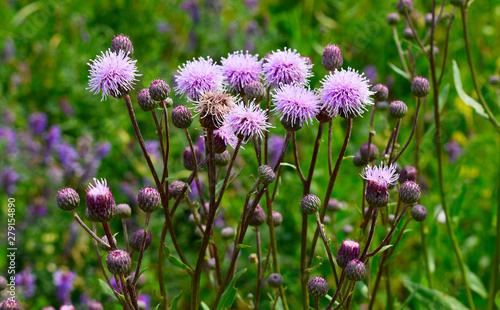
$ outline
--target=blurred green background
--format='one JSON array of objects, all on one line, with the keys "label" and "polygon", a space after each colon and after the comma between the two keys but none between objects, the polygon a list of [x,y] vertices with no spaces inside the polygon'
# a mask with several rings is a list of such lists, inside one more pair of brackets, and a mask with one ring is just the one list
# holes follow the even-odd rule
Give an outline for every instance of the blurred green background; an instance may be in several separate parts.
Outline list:
[{"label": "blurred green background", "polygon": [[[134,54],[141,77],[131,96],[135,103],[136,91],[148,86],[151,80],[161,78],[172,84],[177,67],[194,57],[209,56],[217,60],[236,50],[248,50],[262,57],[271,51],[288,47],[310,57],[314,65],[310,86],[316,88],[326,72],[321,65],[321,55],[326,44],[338,44],[342,49],[345,69],[350,66],[366,73],[372,81],[390,84],[390,100],[404,100],[408,105],[412,116],[416,104],[410,92],[410,83],[390,68],[389,63],[401,66],[390,28],[384,17],[395,9],[397,1],[219,1],[107,1],[13,1],[3,0],[0,7],[1,76],[0,107],[4,137],[0,137],[0,170],[13,169],[18,177],[15,189],[6,189],[10,179],[3,174],[1,198],[2,222],[6,223],[7,197],[16,198],[18,239],[17,268],[36,276],[34,293],[25,298],[22,284],[19,298],[27,309],[39,309],[46,305],[60,306],[59,287],[54,283],[54,271],[69,270],[77,274],[70,297],[77,309],[84,309],[85,298],[100,300],[108,310],[113,308],[111,300],[99,286],[99,269],[89,238],[74,224],[71,215],[58,209],[55,202],[56,191],[63,186],[75,187],[82,197],[91,177],[106,177],[117,202],[131,203],[135,212],[129,227],[140,227],[145,220],[134,204],[134,196],[141,187],[152,182],[138,146],[123,102],[109,98],[105,101],[87,91],[88,61],[108,48],[114,35],[121,33],[128,35],[134,44]],[[484,293],[488,291],[495,237],[498,154],[498,138],[489,123],[459,99],[454,88],[451,60],[455,59],[460,67],[465,91],[475,98],[467,65],[459,16],[451,27],[448,64],[442,87],[449,85],[450,91],[442,111],[443,140],[450,152],[445,152],[445,180],[446,196],[462,252],[473,277],[474,299],[478,308],[485,308],[487,303]],[[466,304],[465,291],[445,225],[439,221],[440,207],[431,101],[427,102],[422,116],[419,177],[424,191],[422,202],[430,212],[425,223],[436,288]],[[281,190],[274,207],[284,215],[284,224],[277,229],[278,249],[289,303],[294,310],[300,301],[299,266],[300,249],[301,185],[294,169],[284,166]],[[494,113],[498,115],[497,93],[486,81],[500,66],[500,4],[495,0],[483,0],[472,3],[469,17],[474,59],[483,93]],[[398,305],[410,295],[404,280],[426,285],[418,224],[412,221],[390,265],[393,295]],[[334,253],[339,242],[348,236],[341,229],[348,224],[357,227],[361,219],[357,205],[361,204],[362,180],[351,160],[345,160],[332,196],[348,203],[348,208],[335,215],[335,226],[327,225]],[[238,181],[228,192],[223,204],[223,225],[236,226],[243,200],[257,166],[252,148],[249,144],[242,153],[238,168],[246,164]],[[47,131],[36,136],[29,128],[29,119],[33,112],[44,112],[48,118],[48,126],[60,127],[62,141],[88,157],[74,159],[84,171],[99,171],[94,175],[73,172],[67,154],[58,154],[57,150],[47,156]],[[142,293],[150,296],[152,310],[157,304],[156,256],[162,221],[160,212],[152,219],[153,243],[145,258],[147,283]],[[174,219],[175,229],[189,260],[194,263],[200,241],[187,220],[187,209],[183,204]],[[179,308],[188,307],[189,276],[164,260],[168,294],[171,299],[183,290]],[[255,293],[256,267],[245,258],[256,250],[251,248],[242,250],[238,268],[249,268],[237,283],[243,301],[248,302],[247,293]],[[173,130],[170,171],[181,179],[190,175],[182,166],[181,154],[186,142],[181,130]],[[322,198],[328,181],[325,133],[311,192]],[[298,131],[302,169],[307,170],[318,123]],[[347,155],[352,156],[367,139],[369,117],[356,119]],[[385,110],[375,115],[375,145],[384,148],[394,122],[387,118]],[[416,10],[412,15],[421,37],[425,36],[424,14],[430,10],[431,1],[415,1]],[[323,256],[323,261],[316,259],[312,275],[323,275],[333,287],[334,281],[322,249],[319,245],[317,254]],[[145,140],[156,138],[149,113],[142,113],[137,107],[136,112]],[[334,120],[333,145],[335,159],[343,139],[345,124],[341,118]],[[407,307],[415,309],[430,307],[425,296],[412,297]],[[366,286],[358,285],[354,297],[355,308],[366,302]],[[17,152],[8,152],[7,128],[16,132]],[[412,117],[408,116],[403,120],[400,143],[404,142],[410,133]],[[428,76],[428,62],[421,55],[416,61],[418,75]],[[214,297],[204,275],[202,299],[210,305]],[[445,33],[445,20],[437,26],[436,44],[442,49]],[[400,165],[414,164],[413,143],[400,160]],[[262,295],[262,308],[267,310],[273,290],[265,285]],[[267,253],[268,235],[266,226],[262,226],[263,252]],[[377,307],[384,309],[386,294],[380,289]],[[111,150],[96,160],[105,142],[110,142]],[[200,126],[191,126],[190,133],[197,137],[201,134]],[[254,232],[249,231],[246,243],[254,246]],[[120,231],[121,224],[116,220],[112,223],[113,231]],[[5,224],[1,224],[1,243],[5,242]],[[7,261],[1,258],[0,269],[4,275]],[[416,51],[414,43],[403,40],[403,48],[410,46]],[[283,135],[279,122],[272,134]],[[185,104],[186,100],[173,97],[175,104]],[[290,150],[285,162],[294,163]],[[444,12],[451,13],[453,7],[447,3]],[[400,37],[403,29],[402,21],[397,27]],[[2,243],[0,254],[5,257],[5,247]],[[442,53],[438,53],[438,66],[442,61]],[[311,218],[310,237],[315,226]],[[238,300],[238,307],[245,309],[243,302]],[[77,211],[83,218],[84,206]],[[350,236],[355,239],[356,229]]]}]

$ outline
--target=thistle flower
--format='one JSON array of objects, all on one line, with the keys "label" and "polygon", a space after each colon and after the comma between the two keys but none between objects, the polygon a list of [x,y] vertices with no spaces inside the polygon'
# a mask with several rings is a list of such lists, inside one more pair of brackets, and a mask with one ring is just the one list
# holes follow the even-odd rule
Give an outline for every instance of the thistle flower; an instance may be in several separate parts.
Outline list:
[{"label": "thistle flower", "polygon": [[329,71],[334,71],[335,69],[339,69],[342,67],[343,63],[342,53],[339,47],[335,45],[330,44],[326,46],[322,55],[322,64],[325,69]]},{"label": "thistle flower", "polygon": [[[129,237],[129,243],[131,248],[137,252],[141,251],[142,243],[144,236],[144,229],[140,229],[136,231]],[[152,241],[152,235],[151,231],[147,231],[146,235],[145,248],[146,249],[149,247]]]},{"label": "thistle flower", "polygon": [[109,272],[115,275],[119,275],[126,274],[130,270],[131,266],[131,257],[127,252],[123,250],[118,249],[108,253],[106,257],[106,264]]},{"label": "thistle flower", "polygon": [[307,285],[307,289],[309,293],[310,294],[314,297],[317,298],[321,298],[327,295],[328,291],[328,284],[327,282],[324,278],[317,276],[310,279]]},{"label": "thistle flower", "polygon": [[[216,143],[218,139],[220,143],[221,141],[225,146],[230,145],[234,149],[237,143],[237,138],[234,132],[227,124],[223,124],[220,128],[214,131],[214,143],[218,144]],[[221,153],[225,150],[225,149],[220,152]]]},{"label": "thistle flower", "polygon": [[321,100],[320,109],[328,112],[330,117],[335,117],[339,114],[344,117],[353,117],[360,116],[366,108],[367,105],[372,105],[374,101],[369,97],[375,93],[369,90],[369,82],[365,76],[352,68],[345,70],[336,71],[328,75],[321,81],[322,85],[320,92]]},{"label": "thistle flower", "polygon": [[138,207],[143,211],[146,213],[151,213],[157,210],[161,205],[161,199],[160,194],[155,188],[151,187],[146,187],[142,189],[141,189],[138,195],[137,202],[138,200]]},{"label": "thistle flower", "polygon": [[175,90],[177,94],[184,96],[193,101],[198,101],[204,92],[220,89],[223,85],[223,78],[221,67],[214,63],[214,61],[209,57],[205,59],[201,57],[198,60],[188,61],[181,67],[179,66],[178,74],[175,78],[176,84]]},{"label": "thistle flower", "polygon": [[137,79],[135,77],[141,75],[137,73],[136,60],[131,60],[129,56],[122,50],[119,50],[117,54],[109,49],[105,52],[101,52],[101,55],[97,55],[96,59],[87,64],[90,66],[89,74],[89,86],[87,89],[96,94],[102,92],[101,101],[105,100],[108,95],[118,98],[126,94],[133,89],[133,85]]},{"label": "thistle flower", "polygon": [[375,182],[380,185],[385,187],[389,187],[389,185],[394,185],[397,181],[399,176],[396,172],[396,166],[391,164],[390,166],[386,166],[382,163],[379,167],[375,166],[367,166],[364,170],[361,176],[365,179],[370,182]]},{"label": "thistle flower", "polygon": [[251,103],[247,106],[241,103],[236,105],[230,113],[226,117],[224,123],[227,126],[232,130],[237,137],[242,139],[245,144],[251,138],[255,137],[262,139],[264,131],[268,131],[271,125],[267,120],[267,116],[265,111],[261,109],[258,105]]},{"label": "thistle flower", "polygon": [[359,243],[351,240],[349,239],[345,239],[341,244],[338,251],[336,259],[337,263],[339,267],[344,268],[347,266],[348,262],[354,259],[358,259],[360,254],[360,248]]},{"label": "thistle flower", "polygon": [[312,65],[307,64],[297,51],[285,48],[283,52],[279,50],[268,55],[263,65],[264,77],[266,86],[277,88],[282,84],[307,84],[308,78],[313,75],[311,74]]},{"label": "thistle flower", "polygon": [[116,212],[116,208],[115,201],[105,179],[97,180],[99,179],[94,178],[95,185],[90,183],[87,192],[87,208],[89,216],[93,221],[100,222],[107,222],[113,218]]},{"label": "thistle flower", "polygon": [[245,54],[243,51],[237,51],[232,54],[228,54],[228,58],[221,58],[222,75],[230,90],[239,93],[243,92],[244,88],[249,82],[258,81],[262,73],[262,62],[258,60],[258,55],[250,55],[247,50]]},{"label": "thistle flower", "polygon": [[219,89],[205,92],[199,97],[199,101],[196,102],[195,112],[199,114],[199,119],[200,123],[204,128],[211,129],[215,130],[220,128],[223,124],[225,118],[232,110],[237,102],[237,100],[232,96]]},{"label": "thistle flower", "polygon": [[304,123],[310,123],[319,111],[320,102],[318,97],[314,92],[307,88],[296,85],[283,85],[282,87],[276,90],[273,95],[274,112],[279,115],[281,121],[286,120],[293,126],[298,125],[301,127]]}]

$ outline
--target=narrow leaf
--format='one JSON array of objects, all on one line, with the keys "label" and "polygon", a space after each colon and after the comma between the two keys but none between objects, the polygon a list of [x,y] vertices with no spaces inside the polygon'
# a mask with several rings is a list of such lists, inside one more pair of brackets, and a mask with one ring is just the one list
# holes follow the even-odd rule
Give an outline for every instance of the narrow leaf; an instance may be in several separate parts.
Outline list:
[{"label": "narrow leaf", "polygon": [[201,304],[202,309],[205,310],[210,310],[209,306],[207,305],[202,301]]},{"label": "narrow leaf", "polygon": [[448,98],[450,87],[449,83],[448,85],[447,83],[443,88],[439,94],[438,103],[439,111],[441,112],[445,105]]},{"label": "narrow leaf", "polygon": [[279,164],[282,166],[287,166],[292,168],[296,170],[297,170],[296,166],[292,164],[283,162],[284,163]]},{"label": "narrow leaf", "polygon": [[387,245],[386,245],[382,247],[382,249],[377,253],[379,254],[385,251],[394,245],[389,245],[391,244]]},{"label": "narrow leaf", "polygon": [[234,302],[238,289],[234,287],[235,282],[236,282],[241,275],[247,271],[246,267],[237,272],[222,295],[221,300],[218,306],[217,310],[229,309],[232,305]]},{"label": "narrow leaf", "polygon": [[464,310],[468,309],[459,301],[455,298],[451,296],[447,295],[439,290],[431,289],[424,287],[419,284],[409,281],[403,281],[405,286],[411,293],[411,295],[415,294],[414,297],[420,304],[421,307],[415,306],[417,309],[421,308],[425,306],[425,309],[454,310]]},{"label": "narrow leaf", "polygon": [[237,247],[241,249],[250,248],[252,248],[252,246],[243,244],[238,244]]},{"label": "narrow leaf", "polygon": [[110,288],[106,282],[101,279],[99,279],[98,278],[101,289],[101,290],[104,294],[110,296],[115,300],[116,300],[116,298],[115,294],[114,294],[112,289]]},{"label": "narrow leaf", "polygon": [[478,276],[469,269],[468,266],[465,266],[467,275],[469,282],[470,289],[475,292],[479,295],[484,299],[486,299],[488,295],[488,293],[484,285]]},{"label": "narrow leaf", "polygon": [[182,294],[182,291],[180,291],[180,292],[172,301],[172,305],[170,309],[171,310],[177,310],[177,306],[178,302],[179,301]]},{"label": "narrow leaf", "polygon": [[169,262],[175,266],[176,266],[184,270],[190,270],[191,268],[185,264],[180,260],[174,256],[170,255],[172,256],[168,257]]},{"label": "narrow leaf", "polygon": [[395,65],[390,62],[388,62],[388,64],[392,70],[393,70],[400,75],[406,79],[409,80],[409,77],[407,73],[403,70],[399,68]]},{"label": "narrow leaf", "polygon": [[463,89],[462,84],[460,72],[460,70],[455,60],[453,60],[453,72],[455,87],[458,94],[464,103],[474,109],[477,113],[485,118],[488,118],[487,114],[484,111],[483,107],[476,101],[468,95],[467,95]]}]

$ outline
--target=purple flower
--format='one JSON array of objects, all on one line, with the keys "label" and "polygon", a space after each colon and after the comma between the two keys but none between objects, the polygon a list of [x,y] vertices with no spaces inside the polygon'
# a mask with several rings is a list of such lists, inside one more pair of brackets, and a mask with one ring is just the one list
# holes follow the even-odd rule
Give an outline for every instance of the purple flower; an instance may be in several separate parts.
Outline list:
[{"label": "purple flower", "polygon": [[297,51],[285,48],[283,52],[279,50],[266,57],[263,67],[266,85],[273,87],[278,87],[282,84],[292,84],[296,83],[301,84],[307,84],[308,78],[313,75],[311,74],[312,65],[307,64]]},{"label": "purple flower", "polygon": [[323,85],[320,91],[322,101],[321,106],[321,110],[327,111],[330,117],[335,117],[340,113],[345,116],[353,115],[357,116],[361,115],[366,108],[365,105],[372,105],[373,101],[369,96],[375,94],[370,90],[368,81],[364,75],[359,73],[351,68],[346,70],[342,69],[341,71],[336,70],[325,77],[321,82]]},{"label": "purple flower", "polygon": [[58,125],[54,125],[50,127],[48,132],[45,138],[47,149],[51,150],[58,146],[60,142],[61,136],[61,130],[59,126]]},{"label": "purple flower", "polygon": [[158,140],[146,140],[145,142],[146,148],[149,154],[156,158],[161,158],[161,154],[159,150],[160,145]]},{"label": "purple flower", "polygon": [[151,304],[151,298],[150,296],[146,294],[143,294],[138,297],[138,302],[139,304],[143,304],[144,307],[139,307],[140,309],[149,310],[150,310]]},{"label": "purple flower", "polygon": [[390,166],[385,166],[382,162],[379,167],[375,166],[366,166],[361,176],[368,181],[377,183],[379,186],[389,187],[389,185],[395,185],[400,175],[396,173],[396,166],[391,164]]},{"label": "purple flower", "polygon": [[292,125],[296,122],[302,124],[311,122],[319,110],[319,98],[314,92],[307,88],[296,85],[284,85],[280,88],[275,90],[272,101],[275,107],[273,111],[280,116],[280,120],[284,118],[291,120]]},{"label": "purple flower", "polygon": [[16,135],[15,131],[7,127],[0,127],[0,145],[4,143],[2,142],[5,141],[5,152],[8,154],[12,154],[17,152],[18,150]]},{"label": "purple flower", "polygon": [[0,172],[0,185],[6,195],[9,196],[13,195],[17,190],[16,184],[19,180],[19,176],[17,172],[11,167],[4,167]]},{"label": "purple flower", "polygon": [[188,61],[181,67],[179,67],[178,74],[175,78],[176,85],[175,89],[176,93],[182,96],[184,96],[193,101],[198,101],[202,93],[207,91],[220,89],[223,84],[223,77],[220,65],[219,67],[209,56],[206,60],[201,57],[198,60]]},{"label": "purple flower", "polygon": [[19,273],[17,275],[15,281],[16,281],[16,285],[21,286],[23,289],[23,296],[27,299],[33,297],[36,289],[36,279],[37,279],[36,275],[32,273],[32,269],[33,268],[29,267],[23,270]]},{"label": "purple flower", "polygon": [[163,34],[170,32],[171,28],[171,26],[166,22],[161,22],[157,24],[157,29],[158,33]]},{"label": "purple flower", "polygon": [[59,105],[61,109],[66,116],[70,116],[73,115],[74,112],[73,109],[69,103],[67,99],[68,98],[63,98],[59,101]]},{"label": "purple flower", "polygon": [[233,148],[235,148],[237,142],[237,138],[235,135],[234,131],[226,124],[222,125],[219,129],[214,131],[214,135],[219,137],[223,140],[226,145],[229,145]]},{"label": "purple flower", "polygon": [[238,137],[242,139],[244,143],[255,136],[261,139],[263,136],[263,131],[268,131],[268,128],[272,126],[267,120],[266,112],[257,105],[252,102],[247,106],[241,103],[236,105],[226,118],[225,123],[234,133]]},{"label": "purple flower", "polygon": [[46,114],[41,112],[35,112],[29,116],[28,121],[30,129],[37,135],[41,135],[45,129],[47,125],[47,120],[48,118]]},{"label": "purple flower", "polygon": [[79,155],[75,148],[69,144],[63,143],[59,145],[57,152],[58,157],[61,164],[67,173],[80,172],[81,168],[79,162],[78,164]]},{"label": "purple flower", "polygon": [[274,166],[279,157],[280,154],[284,144],[284,140],[282,136],[275,135],[271,135],[269,138],[268,142],[269,152],[269,161],[272,166]]},{"label": "purple flower", "polygon": [[132,89],[136,79],[140,74],[137,73],[136,60],[132,60],[122,49],[116,54],[109,49],[105,52],[101,52],[101,55],[97,55],[96,59],[87,64],[90,66],[89,85],[87,89],[96,94],[102,92],[101,102],[106,99],[108,95],[115,97],[119,97]]},{"label": "purple flower", "polygon": [[462,156],[463,152],[463,150],[459,143],[453,140],[452,140],[447,143],[444,146],[445,151],[448,153],[448,157],[450,161],[450,162],[454,163]]},{"label": "purple flower", "polygon": [[378,79],[378,72],[375,66],[371,65],[368,65],[364,67],[363,71],[369,81],[369,82],[371,85],[375,85],[377,83]]},{"label": "purple flower", "polygon": [[57,292],[57,296],[60,301],[67,304],[71,304],[70,294],[73,290],[73,283],[76,277],[76,274],[70,271],[63,271],[59,270],[53,273],[53,282],[56,287]]},{"label": "purple flower", "polygon": [[135,204],[137,203],[137,191],[138,193],[137,187],[139,187],[135,185],[127,182],[121,182],[119,186],[121,191],[129,200]]},{"label": "purple flower", "polygon": [[252,81],[258,81],[262,73],[262,62],[258,60],[258,55],[252,55],[247,52],[243,54],[243,51],[239,51],[229,54],[227,58],[222,58],[221,62],[222,64],[222,73],[229,88],[231,90],[237,93],[241,93],[246,84]]},{"label": "purple flower", "polygon": [[106,141],[107,142],[105,142],[98,144],[96,154],[96,156],[99,160],[104,158],[108,156],[109,152],[111,151],[111,147],[112,147],[110,143]]},{"label": "purple flower", "polygon": [[188,1],[183,1],[181,4],[181,8],[185,11],[186,11],[190,14],[194,24],[198,22],[200,17],[199,8],[197,2],[193,0],[186,0]]}]

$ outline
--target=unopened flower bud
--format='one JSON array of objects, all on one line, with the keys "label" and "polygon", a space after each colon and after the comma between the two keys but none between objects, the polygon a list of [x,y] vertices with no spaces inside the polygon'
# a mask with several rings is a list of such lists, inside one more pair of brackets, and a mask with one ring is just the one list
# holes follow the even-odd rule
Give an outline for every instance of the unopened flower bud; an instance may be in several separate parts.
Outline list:
[{"label": "unopened flower bud", "polygon": [[344,203],[335,198],[330,198],[327,207],[327,209],[331,211],[339,211],[343,209],[344,209]]},{"label": "unopened flower bud", "polygon": [[389,25],[396,25],[400,20],[400,15],[398,13],[394,12],[392,12],[387,15],[386,19]]},{"label": "unopened flower bud", "polygon": [[494,86],[496,86],[500,84],[500,77],[497,75],[493,75],[489,77],[489,83]]},{"label": "unopened flower bud", "polygon": [[342,228],[342,232],[347,235],[353,232],[354,229],[353,226],[348,224],[348,225],[343,226]]},{"label": "unopened flower bud", "polygon": [[157,210],[161,205],[161,198],[159,193],[155,188],[151,187],[145,187],[139,192],[137,202],[138,200],[138,207],[143,211],[147,213],[151,213]]},{"label": "unopened flower bud", "polygon": [[366,188],[366,200],[369,206],[376,208],[381,208],[386,206],[390,200],[390,196],[388,187],[373,181],[369,181]]},{"label": "unopened flower bud", "polygon": [[[152,99],[156,101],[159,101],[166,100],[169,95],[171,90],[169,85],[164,80],[160,79],[156,79],[150,83],[149,89],[149,93]],[[166,103],[168,108],[170,106]]]},{"label": "unopened flower bud", "polygon": [[314,214],[320,210],[321,208],[321,201],[316,195],[312,194],[306,194],[302,199],[300,204],[302,209],[303,213],[310,215]]},{"label": "unopened flower bud", "polygon": [[262,184],[267,185],[273,182],[275,178],[275,173],[272,167],[268,165],[260,165],[258,169],[258,176]]},{"label": "unopened flower bud", "polygon": [[408,109],[407,105],[402,101],[392,101],[389,107],[389,115],[394,118],[399,119],[403,118],[407,113]]},{"label": "unopened flower bud", "polygon": [[127,56],[132,57],[134,50],[133,45],[131,41],[128,36],[121,34],[119,35],[114,37],[111,43],[111,51],[117,54],[118,54],[121,49]]},{"label": "unopened flower bud", "polygon": [[389,94],[389,90],[388,90],[387,86],[386,86],[382,84],[377,84],[373,86],[372,91],[375,92],[374,97],[377,101],[383,101],[387,99]]},{"label": "unopened flower bud", "polygon": [[408,40],[410,40],[414,39],[414,34],[411,28],[407,27],[403,29],[403,37]]},{"label": "unopened flower bud", "polygon": [[425,24],[428,28],[429,27],[433,24],[432,23],[433,18],[432,13],[428,13],[427,14],[426,13],[424,18],[425,22]]},{"label": "unopened flower bud", "polygon": [[75,209],[79,206],[80,202],[80,198],[78,194],[74,189],[70,188],[64,188],[60,190],[59,190],[56,198],[57,202],[59,208],[66,211],[70,211]]},{"label": "unopened flower bud", "polygon": [[114,198],[111,192],[107,186],[107,183],[105,179],[98,180],[94,178],[95,186],[92,183],[87,190],[87,197],[86,201],[88,213],[88,217],[95,222],[107,222],[111,220],[114,216],[116,212],[116,206]]},{"label": "unopened flower bud", "polygon": [[[191,152],[191,148],[188,146],[184,149],[183,154],[183,164],[186,169],[192,171],[195,169],[195,161],[193,156]],[[199,164],[203,159],[203,154],[201,150],[195,145],[193,147],[196,158],[196,163]]]},{"label": "unopened flower bud", "polygon": [[265,99],[266,95],[266,90],[264,85],[259,81],[249,81],[244,88],[244,93],[248,100],[250,102],[254,101],[255,103],[259,103]]},{"label": "unopened flower bud", "polygon": [[118,204],[116,207],[116,216],[121,219],[125,219],[131,216],[132,211],[130,206],[128,204],[124,203],[122,204]]},{"label": "unopened flower bud", "polygon": [[215,164],[222,167],[228,165],[231,159],[231,155],[227,150],[219,154],[216,153],[214,157],[215,161]]},{"label": "unopened flower bud", "polygon": [[397,6],[398,12],[403,15],[406,13],[410,13],[412,12],[414,7],[413,4],[412,0],[399,0]]},{"label": "unopened flower bud", "polygon": [[172,98],[166,98],[164,101],[166,107],[169,108],[173,106],[173,102]]},{"label": "unopened flower bud", "polygon": [[[139,277],[134,288],[139,289],[143,288],[146,283],[146,278],[144,273],[142,273]],[[135,277],[135,272],[132,272],[131,275],[131,279],[134,279]]]},{"label": "unopened flower bud", "polygon": [[[144,236],[144,229],[140,229],[136,231],[129,237],[129,242],[130,246],[134,251],[139,252],[141,251],[142,243]],[[146,249],[149,247],[152,241],[152,235],[151,231],[148,231],[146,235],[145,248]]]},{"label": "unopened flower bud", "polygon": [[[103,241],[111,247],[111,244],[110,244],[106,235],[105,235],[100,239]],[[98,243],[99,248],[105,251],[109,251],[110,249],[111,248],[106,248],[100,243]],[[114,244],[116,245],[117,243],[117,241],[115,237],[113,237]]]},{"label": "unopened flower bud", "polygon": [[420,98],[425,97],[429,94],[430,90],[430,86],[429,82],[426,78],[420,77],[416,77],[412,82],[411,86],[411,90],[413,95]]},{"label": "unopened flower bud", "polygon": [[260,204],[257,204],[252,216],[249,221],[249,225],[252,226],[259,226],[265,223],[266,221],[266,216],[264,211]]},{"label": "unopened flower bud", "polygon": [[229,240],[235,237],[235,232],[233,228],[231,227],[226,227],[221,230],[221,236],[223,240]]},{"label": "unopened flower bud", "polygon": [[106,258],[106,265],[110,273],[115,275],[119,275],[126,274],[130,270],[131,266],[131,257],[126,251],[119,249],[109,252]]},{"label": "unopened flower bud", "polygon": [[271,287],[276,287],[274,288],[281,286],[283,282],[283,279],[281,275],[277,273],[273,273],[269,275],[267,279],[268,282]]},{"label": "unopened flower bud", "polygon": [[184,105],[180,105],[176,107],[172,110],[172,112],[171,117],[173,125],[178,128],[184,129],[189,127],[191,125],[192,121],[192,114],[190,110],[185,106]]},{"label": "unopened flower bud", "polygon": [[342,67],[343,63],[343,59],[342,54],[340,48],[336,45],[335,45],[330,44],[325,47],[322,57],[322,64],[324,68],[328,71],[335,71],[335,69],[339,69]]},{"label": "unopened flower bud", "polygon": [[158,102],[152,99],[150,95],[149,89],[145,88],[147,89],[142,89],[137,95],[137,101],[140,107],[143,111],[151,111],[155,109],[158,105]]},{"label": "unopened flower bud", "polygon": [[281,214],[277,211],[272,211],[272,216],[273,224],[275,228],[281,225],[283,221],[283,218]]},{"label": "unopened flower bud", "polygon": [[415,167],[410,165],[407,165],[402,168],[399,173],[399,183],[402,184],[406,182],[407,181],[416,181],[417,177],[417,171]]},{"label": "unopened flower bud", "polygon": [[184,182],[177,180],[172,182],[171,182],[168,188],[169,196],[170,197],[176,200],[181,193],[185,186],[185,182]]},{"label": "unopened flower bud", "polygon": [[328,284],[327,282],[324,278],[317,276],[310,279],[307,286],[307,291],[308,289],[309,294],[315,298],[321,298],[327,295],[328,291]]},{"label": "unopened flower bud", "polygon": [[360,281],[364,279],[366,275],[366,268],[363,262],[362,262],[357,259],[355,259],[350,261],[347,265],[345,269],[345,274],[347,279],[351,281]]},{"label": "unopened flower bud", "polygon": [[411,214],[412,218],[416,220],[418,222],[424,221],[427,216],[427,210],[424,206],[420,204],[417,204],[413,206],[411,210]]},{"label": "unopened flower bud", "polygon": [[248,258],[250,263],[257,263],[258,259],[258,257],[256,253],[251,253]]},{"label": "unopened flower bud", "polygon": [[360,248],[359,243],[351,240],[349,239],[345,239],[341,244],[338,251],[336,260],[339,267],[344,268],[346,267],[349,261],[356,259],[358,259],[360,254]]},{"label": "unopened flower bud", "polygon": [[406,182],[402,184],[399,190],[399,197],[403,203],[405,203],[411,205],[417,203],[420,198],[421,194],[420,187],[416,182],[410,181],[406,181]]},{"label": "unopened flower bud", "polygon": [[363,159],[360,153],[361,152],[356,152],[358,153],[355,153],[353,160],[354,165],[358,167],[361,167],[367,164],[368,163],[364,160]]},{"label": "unopened flower bud", "polygon": [[377,147],[373,142],[369,144],[367,141],[366,143],[362,144],[360,148],[360,154],[363,160],[367,162],[371,162],[378,158],[379,156],[379,151]]}]

